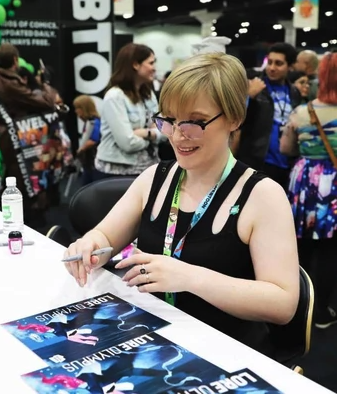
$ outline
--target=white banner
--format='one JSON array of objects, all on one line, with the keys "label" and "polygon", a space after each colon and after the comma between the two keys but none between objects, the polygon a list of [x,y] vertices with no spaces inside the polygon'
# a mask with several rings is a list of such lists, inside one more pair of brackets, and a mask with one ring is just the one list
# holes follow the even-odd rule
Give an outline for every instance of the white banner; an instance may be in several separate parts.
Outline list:
[{"label": "white banner", "polygon": [[131,14],[132,16],[134,13],[134,0],[114,0],[114,14],[117,15]]},{"label": "white banner", "polygon": [[294,12],[293,25],[296,28],[304,28],[308,27],[312,29],[318,29],[319,23],[319,0],[294,0],[294,4],[296,11]]}]

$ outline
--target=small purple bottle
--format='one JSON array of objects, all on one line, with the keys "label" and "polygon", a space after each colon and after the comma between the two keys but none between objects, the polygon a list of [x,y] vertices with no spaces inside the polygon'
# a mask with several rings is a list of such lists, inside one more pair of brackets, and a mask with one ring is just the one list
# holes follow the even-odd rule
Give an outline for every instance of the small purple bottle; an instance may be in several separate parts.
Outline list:
[{"label": "small purple bottle", "polygon": [[9,233],[8,238],[8,244],[11,254],[19,254],[22,252],[23,246],[23,240],[22,235],[20,231],[13,231]]}]

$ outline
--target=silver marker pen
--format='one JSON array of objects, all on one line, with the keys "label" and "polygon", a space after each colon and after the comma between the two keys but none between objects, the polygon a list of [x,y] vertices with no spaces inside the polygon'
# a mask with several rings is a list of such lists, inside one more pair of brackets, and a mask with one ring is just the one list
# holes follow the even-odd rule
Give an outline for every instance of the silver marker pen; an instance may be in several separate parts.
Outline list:
[{"label": "silver marker pen", "polygon": [[[91,255],[99,255],[108,253],[113,251],[113,248],[111,247],[108,247],[104,248],[98,249],[92,252]],[[84,260],[83,259],[82,253],[78,255],[72,256],[65,258],[60,261],[64,262],[68,262]]]}]

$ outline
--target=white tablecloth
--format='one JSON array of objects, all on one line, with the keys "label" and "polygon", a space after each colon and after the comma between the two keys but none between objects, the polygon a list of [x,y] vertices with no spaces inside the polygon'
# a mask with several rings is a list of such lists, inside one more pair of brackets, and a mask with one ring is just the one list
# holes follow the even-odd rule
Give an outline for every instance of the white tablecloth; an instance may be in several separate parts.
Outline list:
[{"label": "white tablecloth", "polygon": [[[7,247],[0,247],[0,265],[1,269],[0,286],[0,298],[1,302],[0,323],[14,320],[109,292],[173,323],[162,329],[158,333],[216,365],[230,372],[234,372],[243,368],[248,368],[284,393],[297,394],[333,394],[332,392],[255,351],[182,312],[149,294],[140,294],[136,288],[130,288],[118,277],[103,269],[99,270],[91,275],[87,286],[80,288],[66,270],[60,260],[65,252],[63,247],[30,229],[26,228],[25,238],[35,240],[35,246],[25,246],[22,255],[11,255]],[[20,375],[45,367],[44,362],[9,333],[0,328],[0,350],[2,359],[1,376],[1,393],[5,395],[15,393],[24,394],[35,393],[21,380]],[[0,240],[4,240],[4,236],[0,234]],[[2,225],[0,212],[0,226]]]}]

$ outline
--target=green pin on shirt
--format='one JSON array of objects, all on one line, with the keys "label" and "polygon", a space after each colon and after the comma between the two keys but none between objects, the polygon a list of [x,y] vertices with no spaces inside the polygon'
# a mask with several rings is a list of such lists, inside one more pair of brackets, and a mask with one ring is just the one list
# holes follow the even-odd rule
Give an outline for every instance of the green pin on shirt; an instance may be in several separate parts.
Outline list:
[{"label": "green pin on shirt", "polygon": [[238,214],[240,210],[240,206],[239,205],[235,205],[231,207],[230,211],[230,215],[234,215]]}]

